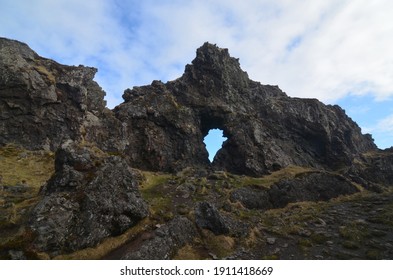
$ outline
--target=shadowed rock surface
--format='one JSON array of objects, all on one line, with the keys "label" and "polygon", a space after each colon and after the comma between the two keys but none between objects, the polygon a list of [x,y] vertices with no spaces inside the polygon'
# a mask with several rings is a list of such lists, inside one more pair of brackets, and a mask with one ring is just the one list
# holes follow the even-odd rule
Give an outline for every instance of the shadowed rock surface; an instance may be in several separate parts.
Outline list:
[{"label": "shadowed rock surface", "polygon": [[273,185],[269,189],[265,190],[257,187],[251,188],[242,188],[234,191],[231,195],[231,200],[235,201],[239,201],[246,207],[250,209],[261,209],[282,208],[291,203],[305,201],[324,201],[343,195],[349,195],[360,191],[349,181],[341,176],[327,173],[317,172],[307,172],[300,175],[293,179],[284,179]]},{"label": "shadowed rock surface", "polygon": [[148,215],[148,207],[146,203],[140,196],[138,188],[138,173],[130,169],[126,163],[120,157],[103,157],[86,147],[79,147],[71,141],[61,146],[56,155],[56,172],[42,190],[43,198],[32,211],[30,225],[35,235],[34,246],[40,251],[49,252],[54,255],[70,252],[87,247],[95,245],[103,239],[110,236],[118,235],[134,225],[140,220]]},{"label": "shadowed rock surface", "polygon": [[195,227],[191,221],[184,217],[178,216],[168,223],[155,230],[154,235],[152,235],[151,239],[142,244],[140,248],[132,252],[126,253],[122,259],[129,260],[161,260],[170,259],[177,251],[179,249],[192,240],[196,235],[196,231]]},{"label": "shadowed rock surface", "polygon": [[335,169],[349,164],[354,155],[367,151],[376,149],[371,137],[367,135],[362,135],[359,127],[337,106],[327,106],[314,99],[290,98],[276,86],[262,85],[249,79],[247,73],[241,70],[238,60],[229,56],[228,49],[221,49],[206,42],[202,47],[197,50],[197,55],[191,64],[186,66],[185,73],[178,79],[165,84],[155,80],[150,86],[136,87],[126,90],[123,96],[126,102],[113,109],[117,117],[128,126],[128,130],[136,132],[129,134],[129,143],[138,143],[126,150],[135,166],[143,169],[168,171],[179,170],[189,166],[210,166],[203,140],[210,129],[222,129],[227,138],[212,164],[214,168],[238,174],[262,175],[289,165],[297,165],[330,168]]},{"label": "shadowed rock surface", "polygon": [[17,41],[0,38],[0,145],[11,143],[19,144],[29,149],[36,150],[43,149],[55,151],[62,143],[69,139],[79,141],[83,139],[97,144],[104,150],[112,151],[124,148],[121,123],[115,118],[110,110],[105,107],[106,103],[104,99],[105,93],[93,79],[97,69],[91,67],[62,65],[52,60],[41,57],[26,45]]},{"label": "shadowed rock surface", "polygon": [[209,229],[216,235],[229,233],[229,228],[227,225],[225,220],[220,214],[216,207],[207,202],[201,202],[197,204],[195,211],[195,220],[197,225],[201,228]]}]

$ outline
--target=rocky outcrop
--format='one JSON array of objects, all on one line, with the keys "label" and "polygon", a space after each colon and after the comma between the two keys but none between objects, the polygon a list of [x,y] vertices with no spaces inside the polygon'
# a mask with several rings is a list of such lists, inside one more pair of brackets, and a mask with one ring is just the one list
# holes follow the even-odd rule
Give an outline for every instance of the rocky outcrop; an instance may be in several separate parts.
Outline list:
[{"label": "rocky outcrop", "polygon": [[196,224],[201,228],[208,229],[212,231],[216,235],[229,233],[230,230],[225,219],[221,215],[214,205],[212,205],[208,202],[201,202],[196,205],[195,211],[195,216]]},{"label": "rocky outcrop", "polygon": [[24,43],[0,38],[0,145],[12,142],[31,149],[48,149],[55,150],[67,139],[94,143],[102,150],[125,154],[132,167],[157,171],[177,171],[191,166],[207,168],[211,166],[203,140],[210,129],[217,128],[222,129],[227,140],[212,162],[213,168],[239,174],[262,175],[289,165],[296,165],[335,169],[348,165],[357,154],[377,149],[370,136],[361,134],[360,128],[337,106],[327,106],[314,99],[290,98],[276,86],[263,85],[249,79],[247,73],[240,68],[239,61],[229,55],[228,50],[206,43],[198,49],[196,58],[185,69],[185,73],[178,79],[165,83],[156,80],[149,86],[136,87],[126,90],[123,95],[125,102],[111,111],[105,108],[104,93],[93,79],[96,69],[82,66],[65,66],[39,56]]},{"label": "rocky outcrop", "polygon": [[360,184],[367,189],[372,190],[382,191],[382,189],[388,187],[388,188],[393,187],[393,148],[389,148],[391,149],[382,150],[369,153],[360,156],[355,159],[350,167],[346,173],[346,177],[347,175],[352,180]]},{"label": "rocky outcrop", "polygon": [[33,243],[37,250],[48,252],[53,255],[70,252],[95,245],[103,239],[109,236],[118,235],[134,225],[148,214],[148,206],[140,196],[138,188],[138,173],[130,169],[123,159],[114,156],[106,157],[97,149],[79,146],[72,142],[68,142],[61,147],[56,155],[56,172],[41,191],[44,197],[32,211],[30,226],[36,237]]},{"label": "rocky outcrop", "polygon": [[169,259],[182,247],[193,240],[193,239],[197,234],[195,227],[191,221],[186,218],[181,216],[177,216],[172,220],[155,231],[153,237],[141,244],[140,248],[126,254],[122,259],[129,260],[162,260]]},{"label": "rocky outcrop", "polygon": [[335,169],[349,164],[355,155],[367,151],[377,149],[369,135],[362,135],[359,127],[337,106],[327,106],[314,99],[290,98],[276,86],[262,85],[249,79],[247,73],[241,70],[238,60],[229,56],[228,49],[221,49],[206,42],[202,47],[197,50],[197,55],[191,65],[187,65],[183,77],[165,84],[155,80],[150,86],[136,87],[126,90],[123,96],[126,102],[113,109],[117,118],[126,124],[127,130],[131,132],[127,142],[135,144],[124,150],[134,164],[141,169],[172,171],[191,166],[210,166],[206,149],[203,140],[210,129],[218,128],[224,130],[224,136],[228,138],[212,163],[214,168],[240,174],[255,175],[262,175],[289,165],[299,165]]},{"label": "rocky outcrop", "polygon": [[339,196],[352,194],[358,192],[358,190],[353,184],[343,177],[339,175],[335,175],[323,172],[307,172],[299,175],[293,179],[284,179],[273,185],[268,189],[262,189],[259,187],[248,187],[237,189],[231,193],[231,201],[240,201],[247,209],[259,209],[264,210],[274,208],[281,208],[290,203],[305,201],[325,201]]},{"label": "rocky outcrop", "polygon": [[104,97],[105,93],[93,79],[97,69],[83,66],[67,66],[59,64],[52,60],[43,58],[38,55],[25,44],[16,41],[0,38],[0,145],[11,143],[18,144],[28,149],[33,150],[45,149],[55,151],[66,139],[77,140],[83,140],[95,143],[104,150],[111,151],[121,150],[124,146],[121,123],[115,118],[110,110],[105,107]]}]

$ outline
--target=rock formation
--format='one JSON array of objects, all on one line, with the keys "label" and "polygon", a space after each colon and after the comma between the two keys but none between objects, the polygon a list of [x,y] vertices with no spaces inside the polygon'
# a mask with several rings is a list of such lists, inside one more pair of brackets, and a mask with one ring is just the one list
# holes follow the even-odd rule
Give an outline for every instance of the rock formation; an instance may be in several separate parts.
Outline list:
[{"label": "rock formation", "polygon": [[117,118],[125,123],[128,131],[128,142],[134,144],[125,150],[134,166],[144,169],[170,171],[177,170],[190,166],[209,166],[208,156],[203,140],[210,129],[218,128],[224,130],[224,136],[228,138],[212,163],[214,168],[239,174],[262,175],[289,165],[297,165],[337,169],[350,163],[354,156],[363,152],[377,149],[369,135],[362,135],[359,127],[337,106],[327,106],[314,99],[290,98],[276,86],[262,85],[249,79],[247,73],[241,70],[238,60],[229,56],[228,50],[206,43],[197,50],[197,55],[191,65],[187,65],[183,77],[165,84],[155,80],[150,86],[137,87],[125,91],[124,96],[125,102],[114,109]]},{"label": "rock formation", "polygon": [[[23,177],[19,183],[0,173],[0,258],[36,258],[44,255],[53,257],[100,245],[106,238],[127,235],[131,240],[112,255],[125,259],[208,258],[263,258],[280,254],[284,258],[308,258],[315,253],[324,258],[388,258],[393,256],[393,248],[384,245],[393,242],[391,192],[385,192],[393,186],[393,149],[378,150],[369,134],[363,135],[357,124],[351,120],[339,106],[325,105],[315,99],[290,98],[277,87],[252,81],[240,67],[239,61],[229,55],[228,50],[206,43],[197,50],[195,58],[179,79],[165,83],[154,81],[149,85],[125,89],[124,102],[112,110],[105,107],[105,93],[93,79],[97,69],[83,66],[67,66],[39,56],[25,44],[0,37],[0,160],[1,168],[6,169],[22,159],[18,170],[31,166],[29,160],[40,161],[47,174],[38,174],[45,182],[37,196],[36,190],[43,182],[35,179],[35,187],[19,187],[30,185]],[[214,128],[222,129],[227,139],[211,164],[203,139]],[[365,245],[365,249],[356,254],[349,254],[344,250]],[[357,192],[364,192],[351,200],[339,200],[341,195],[351,195]],[[316,251],[321,247],[303,248],[313,243],[326,244],[324,250]],[[338,198],[330,204],[312,203]],[[110,251],[98,258],[110,257]],[[343,217],[349,215],[349,220],[344,223]]]},{"label": "rock formation", "polygon": [[104,99],[105,93],[93,79],[97,69],[83,66],[67,66],[59,64],[54,61],[40,57],[25,44],[16,41],[0,38],[0,145],[11,143],[19,144],[26,148],[35,150],[44,149],[55,151],[62,143],[69,139],[79,141],[83,139],[97,144],[105,150],[111,151],[120,150],[124,147],[121,125],[110,110],[106,108]]},{"label": "rock formation", "polygon": [[355,193],[359,191],[350,181],[341,176],[322,172],[306,172],[293,179],[284,179],[273,185],[268,189],[262,189],[257,187],[251,188],[240,188],[231,193],[231,200],[235,201],[239,201],[246,207],[250,209],[261,209],[282,208],[291,203],[303,201],[324,201],[343,195],[347,195]]},{"label": "rock formation", "polygon": [[123,95],[125,102],[111,111],[105,108],[104,91],[92,80],[97,69],[80,66],[76,67],[65,66],[39,56],[24,44],[12,40],[0,39],[0,91],[1,95],[0,144],[15,142],[31,149],[45,148],[55,150],[67,139],[91,141],[104,151],[116,151],[126,155],[133,167],[149,170],[177,171],[187,167],[210,167],[208,156],[203,140],[209,130],[215,128],[222,129],[228,139],[212,162],[213,168],[239,174],[262,175],[289,165],[298,165],[336,169],[349,164],[355,156],[367,151],[377,150],[370,135],[362,135],[359,127],[337,106],[327,106],[314,99],[290,98],[276,86],[262,85],[249,79],[247,73],[241,70],[238,60],[229,56],[228,49],[221,49],[207,42],[197,50],[197,55],[191,64],[186,66],[183,76],[166,84],[155,80],[151,85],[127,89]]},{"label": "rock formation", "polygon": [[140,197],[138,179],[138,173],[130,169],[124,160],[114,156],[108,157],[100,155],[99,151],[86,147],[81,147],[70,141],[61,146],[56,155],[56,172],[43,188],[41,192],[44,197],[33,209],[30,220],[30,226],[37,237],[32,245],[39,251],[44,251],[53,255],[70,252],[80,249],[93,246],[107,237],[121,234],[126,230],[148,215],[148,207],[145,201]]}]

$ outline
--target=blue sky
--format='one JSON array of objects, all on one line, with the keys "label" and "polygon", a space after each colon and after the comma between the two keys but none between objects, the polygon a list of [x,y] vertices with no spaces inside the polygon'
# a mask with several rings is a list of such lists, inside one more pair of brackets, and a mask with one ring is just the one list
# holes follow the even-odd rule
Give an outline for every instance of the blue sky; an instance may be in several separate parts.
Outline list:
[{"label": "blue sky", "polygon": [[247,71],[251,79],[267,84],[277,85],[290,96],[316,98],[328,104],[338,104],[344,108],[349,116],[359,124],[364,132],[372,133],[377,144],[382,148],[393,146],[393,28],[393,0],[254,0],[191,0],[131,1],[109,0],[0,0],[0,36],[16,39],[25,42],[42,56],[51,58],[63,64],[93,66],[100,69],[95,78],[107,93],[108,106],[113,107],[121,102],[124,89],[138,85],[150,84],[155,79],[165,81],[175,79],[183,73],[185,65],[195,57],[195,50],[206,41],[228,48],[231,55],[240,58],[241,67]]}]

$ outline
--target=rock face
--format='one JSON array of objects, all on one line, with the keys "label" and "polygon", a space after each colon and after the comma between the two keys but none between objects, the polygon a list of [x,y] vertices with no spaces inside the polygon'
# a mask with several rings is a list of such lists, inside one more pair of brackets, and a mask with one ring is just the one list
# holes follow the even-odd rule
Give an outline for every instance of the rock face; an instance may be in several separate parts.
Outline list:
[{"label": "rock face", "polygon": [[19,144],[28,149],[36,150],[40,149],[55,150],[67,139],[76,140],[84,140],[96,143],[104,150],[113,151],[123,148],[121,124],[105,106],[104,97],[105,93],[93,79],[97,69],[89,67],[60,65],[54,61],[40,57],[25,44],[16,41],[0,38],[0,145],[11,143]]},{"label": "rock face", "polygon": [[208,202],[200,202],[196,207],[195,212],[195,216],[196,224],[201,228],[208,229],[212,231],[216,235],[229,233],[229,228],[224,218],[220,214],[218,210],[212,205]]},{"label": "rock face", "polygon": [[393,148],[385,150],[367,154],[361,156],[355,160],[349,169],[346,175],[354,181],[364,186],[365,188],[372,189],[379,188],[375,184],[386,187],[392,186],[393,178]]},{"label": "rock face", "polygon": [[72,142],[68,142],[61,147],[56,155],[56,172],[41,191],[44,197],[33,210],[31,217],[31,227],[36,235],[34,246],[39,250],[49,252],[54,255],[70,252],[83,248],[93,246],[106,237],[120,234],[148,215],[148,206],[140,196],[138,188],[138,174],[130,169],[126,163],[120,157],[102,157],[98,152],[85,147],[81,147]]},{"label": "rock face", "polygon": [[159,260],[170,259],[176,251],[190,241],[196,236],[197,232],[192,222],[185,217],[177,216],[173,220],[156,230],[153,237],[149,240],[142,244],[138,250],[126,254],[122,259],[131,260]]},{"label": "rock face", "polygon": [[240,201],[247,209],[257,209],[264,210],[274,208],[280,208],[284,207],[289,203],[305,201],[325,201],[339,196],[352,194],[358,192],[358,189],[344,177],[323,172],[307,172],[300,175],[293,179],[284,179],[273,185],[269,189],[253,188],[248,187],[238,189],[232,192],[231,197],[231,201]]},{"label": "rock face", "polygon": [[337,106],[327,106],[314,99],[290,98],[276,86],[262,85],[249,79],[247,73],[242,70],[237,59],[230,57],[228,50],[206,43],[198,49],[196,58],[186,67],[183,76],[166,84],[155,80],[151,85],[127,89],[123,95],[125,102],[111,111],[105,108],[104,93],[93,79],[96,69],[82,66],[65,66],[39,56],[25,44],[6,39],[0,39],[0,145],[14,142],[30,149],[48,149],[55,150],[68,139],[95,143],[101,150],[123,153],[134,168],[162,171],[176,171],[188,167],[211,167],[203,140],[210,129],[220,128],[228,139],[216,156],[212,164],[213,168],[239,174],[262,175],[289,165],[297,165],[335,169],[349,164],[357,154],[377,149],[369,135],[362,135],[359,127]]},{"label": "rock face", "polygon": [[228,50],[206,43],[197,50],[197,55],[191,65],[187,65],[183,77],[165,84],[155,80],[150,86],[136,87],[126,90],[123,96],[126,101],[114,109],[116,117],[126,124],[127,130],[131,132],[127,141],[134,144],[125,150],[134,165],[143,169],[173,171],[189,166],[210,166],[208,155],[203,140],[210,129],[218,128],[224,130],[224,136],[228,138],[212,163],[214,168],[240,174],[259,175],[290,165],[298,165],[336,169],[350,163],[354,155],[376,148],[370,135],[362,135],[359,127],[337,106],[327,106],[314,99],[290,98],[276,86],[262,85],[249,79],[247,73],[241,70],[238,60],[229,56]]}]

